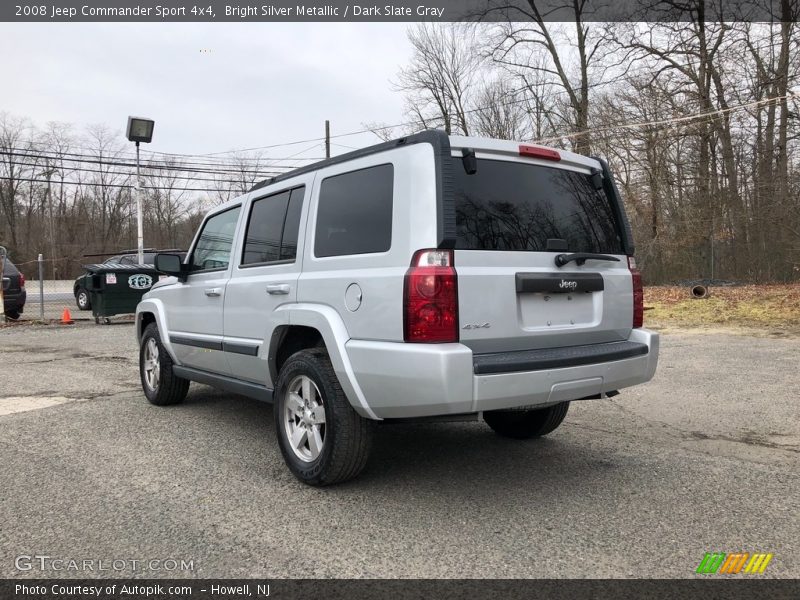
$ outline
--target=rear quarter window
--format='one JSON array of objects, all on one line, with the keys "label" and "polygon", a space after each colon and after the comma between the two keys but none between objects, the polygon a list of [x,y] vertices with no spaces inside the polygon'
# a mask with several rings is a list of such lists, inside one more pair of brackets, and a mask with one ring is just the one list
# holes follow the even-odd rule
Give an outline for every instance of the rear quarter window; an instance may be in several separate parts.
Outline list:
[{"label": "rear quarter window", "polygon": [[611,204],[604,191],[595,189],[590,176],[575,171],[515,162],[483,159],[477,160],[477,172],[469,176],[465,171],[460,158],[454,158],[454,184],[457,231],[456,249],[472,250],[523,251],[545,251],[548,238],[565,239],[570,252],[586,252],[623,254],[621,239]]},{"label": "rear quarter window", "polygon": [[325,178],[321,183],[319,195],[314,250],[315,257],[325,257],[385,252],[391,248],[394,168],[390,163]]}]

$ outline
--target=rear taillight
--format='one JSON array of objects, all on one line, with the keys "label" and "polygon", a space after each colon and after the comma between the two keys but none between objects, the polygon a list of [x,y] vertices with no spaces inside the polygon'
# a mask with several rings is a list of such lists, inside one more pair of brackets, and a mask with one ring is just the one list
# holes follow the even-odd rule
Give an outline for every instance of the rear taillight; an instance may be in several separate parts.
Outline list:
[{"label": "rear taillight", "polygon": [[25,278],[24,276],[20,271],[19,276],[19,284],[20,288],[24,287],[25,285]]},{"label": "rear taillight", "polygon": [[643,290],[641,272],[637,269],[634,257],[628,256],[628,265],[632,277],[633,297],[634,301],[633,306],[633,328],[638,328],[643,326],[643,314],[644,310],[643,303]]},{"label": "rear taillight", "polygon": [[454,254],[452,250],[425,249],[415,252],[410,267],[405,276],[404,285],[404,338],[405,342],[430,343],[458,342],[458,311],[457,278],[454,263]]}]

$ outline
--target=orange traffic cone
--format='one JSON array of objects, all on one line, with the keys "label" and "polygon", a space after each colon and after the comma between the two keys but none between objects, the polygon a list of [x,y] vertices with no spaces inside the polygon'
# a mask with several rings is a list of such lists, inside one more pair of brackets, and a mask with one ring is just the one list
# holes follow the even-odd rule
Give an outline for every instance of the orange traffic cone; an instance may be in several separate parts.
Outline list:
[{"label": "orange traffic cone", "polygon": [[62,314],[61,320],[61,324],[73,324],[74,322],[71,317],[71,315],[69,309],[65,307]]}]

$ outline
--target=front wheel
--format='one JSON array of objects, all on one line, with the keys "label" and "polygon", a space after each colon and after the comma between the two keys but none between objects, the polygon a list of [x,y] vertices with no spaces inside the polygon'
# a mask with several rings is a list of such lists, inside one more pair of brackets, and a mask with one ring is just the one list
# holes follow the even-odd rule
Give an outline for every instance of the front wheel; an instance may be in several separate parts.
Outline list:
[{"label": "front wheel", "polygon": [[561,424],[567,413],[570,402],[563,402],[549,407],[533,410],[501,410],[484,412],[483,417],[486,423],[498,434],[502,436],[517,439],[528,439],[542,436],[552,432]]},{"label": "front wheel", "polygon": [[91,309],[91,303],[90,298],[88,293],[84,288],[80,288],[75,295],[77,307],[82,311],[89,310]]},{"label": "front wheel", "polygon": [[159,333],[156,323],[151,323],[146,328],[143,335],[140,348],[140,378],[145,395],[150,403],[160,406],[172,405],[182,402],[188,391],[190,381],[175,375],[173,371],[173,363],[171,358],[161,342]]},{"label": "front wheel", "polygon": [[371,447],[374,423],[361,417],[354,411],[341,388],[326,351],[320,348],[299,351],[291,356],[281,368],[275,391],[274,420],[280,448],[286,464],[294,475],[306,484],[320,486],[344,482],[357,476],[366,465]]}]

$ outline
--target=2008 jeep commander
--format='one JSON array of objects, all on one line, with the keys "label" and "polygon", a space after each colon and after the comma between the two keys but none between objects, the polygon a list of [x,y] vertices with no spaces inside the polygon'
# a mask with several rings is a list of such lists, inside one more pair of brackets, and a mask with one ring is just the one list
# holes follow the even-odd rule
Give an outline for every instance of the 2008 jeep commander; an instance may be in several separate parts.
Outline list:
[{"label": "2008 jeep commander", "polygon": [[438,131],[427,131],[303,167],[258,184],[248,193],[208,213],[185,260],[164,253],[156,256],[156,269],[173,276],[158,282],[139,304],[136,319],[142,385],[149,401],[158,405],[181,403],[192,380],[274,403],[275,428],[284,459],[296,477],[311,485],[333,484],[357,476],[367,461],[375,421],[408,418],[481,416],[498,434],[524,439],[549,434],[563,421],[571,400],[603,398],[653,378],[658,356],[658,335],[642,328],[642,290],[630,230],[619,195],[606,162],[566,152],[498,140],[448,136]]}]

